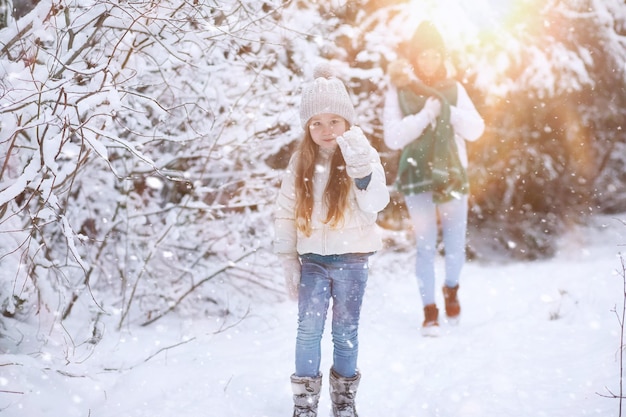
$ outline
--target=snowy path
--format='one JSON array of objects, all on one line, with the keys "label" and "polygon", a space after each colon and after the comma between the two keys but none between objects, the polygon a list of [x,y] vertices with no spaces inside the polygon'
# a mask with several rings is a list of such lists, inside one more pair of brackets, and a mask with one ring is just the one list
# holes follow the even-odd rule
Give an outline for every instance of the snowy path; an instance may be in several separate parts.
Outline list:
[{"label": "snowy path", "polygon": [[[443,324],[444,334],[438,338],[421,338],[419,331],[422,314],[412,270],[413,257],[410,252],[382,253],[374,257],[362,316],[360,366],[363,377],[357,400],[360,417],[562,417],[585,416],[609,417],[618,415],[618,400],[601,397],[608,388],[618,393],[619,375],[619,326],[613,309],[622,305],[622,281],[618,274],[620,241],[626,234],[604,229],[589,235],[572,235],[558,257],[548,261],[503,265],[467,264],[460,293],[463,309],[462,323],[456,328]],[[292,369],[296,303],[284,302],[277,305],[251,306],[250,316],[235,326],[218,332],[220,321],[177,321],[171,317],[150,328],[133,329],[132,333],[101,342],[84,363],[72,363],[61,369],[52,359],[49,369],[41,367],[49,357],[25,355],[0,355],[0,390],[23,393],[0,393],[0,414],[4,417],[76,416],[87,417],[284,417],[291,416],[289,379]],[[325,335],[322,370],[327,375],[331,353],[330,336]],[[329,406],[326,380],[319,415],[327,417]]]}]

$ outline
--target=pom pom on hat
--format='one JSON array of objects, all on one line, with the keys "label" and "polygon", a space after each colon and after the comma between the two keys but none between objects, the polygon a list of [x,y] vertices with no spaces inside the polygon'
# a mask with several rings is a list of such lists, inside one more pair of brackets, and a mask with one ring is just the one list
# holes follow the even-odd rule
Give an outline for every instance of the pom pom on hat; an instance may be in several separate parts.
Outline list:
[{"label": "pom pom on hat", "polygon": [[307,123],[313,116],[324,113],[329,113],[338,115],[347,120],[350,125],[354,124],[356,117],[355,110],[347,91],[342,81],[338,79],[332,66],[328,63],[324,62],[316,66],[313,73],[315,81],[303,87],[300,111],[300,115],[302,127],[306,128]]},{"label": "pom pom on hat", "polygon": [[324,78],[328,79],[333,78],[337,78],[337,75],[335,71],[333,66],[328,62],[322,62],[315,67],[313,73],[313,78],[315,79],[320,78]]}]

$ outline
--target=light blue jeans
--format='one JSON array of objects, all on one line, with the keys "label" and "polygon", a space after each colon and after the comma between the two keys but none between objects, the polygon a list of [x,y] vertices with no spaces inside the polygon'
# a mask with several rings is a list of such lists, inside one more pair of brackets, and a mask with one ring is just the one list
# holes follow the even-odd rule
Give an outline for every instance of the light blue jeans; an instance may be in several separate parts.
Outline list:
[{"label": "light blue jeans", "polygon": [[349,378],[356,374],[359,343],[358,342],[358,329],[362,302],[367,282],[369,268],[368,261],[370,254],[348,254],[324,256],[313,254],[301,255],[302,267],[298,306],[298,325],[295,354],[296,370],[294,375],[304,377],[317,377],[320,373],[321,351],[321,342],[330,301],[332,297],[332,314],[333,368],[339,375]]},{"label": "light blue jeans", "polygon": [[445,254],[445,275],[444,286],[455,287],[459,282],[461,270],[465,262],[465,252],[468,204],[468,194],[463,194],[460,198],[441,204],[435,204],[432,199],[432,193],[426,192],[418,194],[405,196],[405,200],[413,225],[416,241],[416,274],[422,300],[424,306],[435,303],[435,260],[437,253],[437,243],[438,229],[437,214],[441,225]]}]

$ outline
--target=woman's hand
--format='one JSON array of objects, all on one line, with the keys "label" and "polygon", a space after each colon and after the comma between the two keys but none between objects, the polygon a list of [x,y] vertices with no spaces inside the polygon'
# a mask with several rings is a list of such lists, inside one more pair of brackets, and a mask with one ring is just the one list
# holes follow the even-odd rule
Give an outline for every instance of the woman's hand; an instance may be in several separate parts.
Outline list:
[{"label": "woman's hand", "polygon": [[441,110],[441,101],[434,97],[429,97],[426,101],[422,110],[420,111],[425,112],[426,116],[430,122],[431,126],[435,127],[437,123],[437,119],[440,114]]},{"label": "woman's hand", "polygon": [[408,86],[410,84],[412,77],[412,69],[411,65],[407,61],[403,59],[398,59],[400,60],[393,61],[389,63],[387,70],[391,81],[396,87],[400,88]]}]

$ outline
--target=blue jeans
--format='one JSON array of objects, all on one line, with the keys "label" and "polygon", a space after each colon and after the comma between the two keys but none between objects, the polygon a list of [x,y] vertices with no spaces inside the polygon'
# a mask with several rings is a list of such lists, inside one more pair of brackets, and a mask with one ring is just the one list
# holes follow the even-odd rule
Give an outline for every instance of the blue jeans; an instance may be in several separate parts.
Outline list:
[{"label": "blue jeans", "polygon": [[444,284],[449,287],[455,287],[459,282],[461,270],[465,262],[465,252],[467,221],[468,197],[466,193],[462,197],[442,204],[435,204],[432,199],[432,193],[426,192],[421,194],[405,196],[405,202],[411,217],[416,240],[416,273],[422,301],[424,306],[435,303],[435,260],[437,253],[437,238],[438,232],[437,213],[441,224],[445,255],[445,279]]},{"label": "blue jeans", "polygon": [[295,354],[296,370],[294,375],[304,377],[317,377],[320,373],[321,351],[321,341],[331,297],[333,301],[332,312],[333,369],[340,375],[348,378],[356,375],[358,350],[358,329],[362,302],[368,276],[368,259],[371,254],[348,254],[324,256],[313,254],[301,255],[302,267],[298,306],[298,325]]}]

